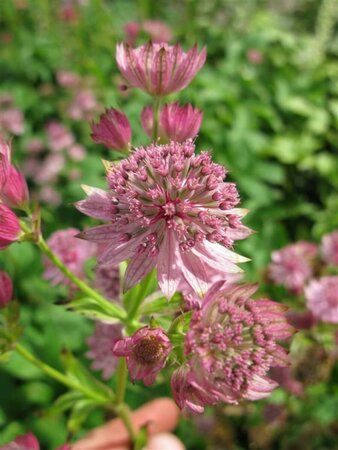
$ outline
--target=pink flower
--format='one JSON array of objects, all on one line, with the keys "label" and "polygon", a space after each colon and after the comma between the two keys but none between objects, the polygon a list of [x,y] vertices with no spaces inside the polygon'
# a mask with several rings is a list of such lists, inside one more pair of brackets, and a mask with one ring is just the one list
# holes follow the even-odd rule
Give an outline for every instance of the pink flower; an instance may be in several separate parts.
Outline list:
[{"label": "pink flower", "polygon": [[151,95],[162,97],[171,93],[180,91],[187,86],[205,63],[206,55],[206,49],[204,48],[199,55],[196,45],[186,54],[178,44],[171,46],[165,43],[160,44],[156,43],[150,43],[134,49],[127,44],[117,44],[116,57],[118,68],[127,81],[134,87],[142,89]]},{"label": "pink flower", "polygon": [[326,276],[317,280],[313,280],[305,287],[305,297],[307,306],[315,316],[325,322],[334,323],[338,323],[338,276]]},{"label": "pink flower", "polygon": [[119,324],[108,324],[101,322],[97,322],[95,326],[95,330],[93,335],[89,337],[86,341],[90,349],[86,354],[87,357],[93,360],[91,367],[94,370],[102,370],[102,377],[105,381],[110,378],[116,370],[118,363],[118,357],[111,354],[111,350],[115,343],[123,338],[122,331],[122,326]]},{"label": "pink flower", "polygon": [[74,137],[72,133],[62,124],[55,121],[53,121],[48,123],[46,127],[46,131],[48,136],[49,145],[52,151],[59,151],[69,147],[74,144]]},{"label": "pink flower", "polygon": [[87,113],[92,111],[96,109],[97,105],[97,101],[95,96],[93,92],[89,90],[81,89],[76,95],[73,101],[68,109],[68,113],[69,117],[75,120],[81,120],[87,118]]},{"label": "pink flower", "polygon": [[106,109],[106,112],[100,116],[100,120],[98,124],[92,124],[92,138],[96,143],[100,143],[106,146],[106,147],[118,150],[129,150],[131,141],[131,128],[128,119],[124,114],[113,108]]},{"label": "pink flower", "polygon": [[324,260],[327,264],[334,265],[338,266],[338,230],[324,236],[322,240],[321,251]]},{"label": "pink flower", "polygon": [[253,64],[261,64],[263,60],[263,55],[260,50],[254,49],[249,49],[247,52],[247,60]]},{"label": "pink flower", "polygon": [[63,70],[59,70],[56,74],[57,82],[58,82],[60,86],[68,88],[73,88],[78,86],[80,82],[80,76],[75,73]]},{"label": "pink flower", "polygon": [[[13,441],[0,447],[0,450],[40,450],[40,446],[39,442],[32,432],[18,437]],[[64,445],[55,450],[71,450],[71,448],[68,444],[64,444]]]},{"label": "pink flower", "polygon": [[206,151],[198,155],[194,154],[194,145],[191,141],[181,144],[173,142],[167,145],[151,145],[146,148],[139,148],[127,159],[112,165],[107,175],[109,188],[108,192],[95,188],[85,187],[88,198],[77,203],[76,207],[83,213],[95,218],[112,222],[82,232],[78,237],[107,245],[99,260],[100,265],[114,266],[126,259],[130,260],[125,277],[125,291],[133,286],[156,266],[159,284],[164,294],[169,298],[174,294],[180,281],[185,280],[195,292],[202,293],[208,289],[213,274],[220,273],[225,275],[242,271],[234,264],[248,260],[228,250],[236,240],[245,238],[252,232],[241,223],[241,218],[247,212],[235,207],[240,202],[235,184],[223,182],[226,172],[223,167],[212,162],[211,157]]},{"label": "pink flower", "polygon": [[143,22],[143,31],[149,35],[152,42],[161,44],[161,43],[170,41],[172,37],[172,33],[170,28],[163,22],[158,20],[147,20]]},{"label": "pink flower", "polygon": [[[200,387],[202,392],[206,393],[204,405],[211,405],[221,401],[229,403],[236,403],[241,399],[257,400],[269,395],[277,384],[268,377],[269,368],[276,366],[284,366],[288,364],[287,353],[282,347],[278,345],[277,341],[288,338],[294,331],[293,327],[287,323],[284,313],[287,307],[280,304],[264,298],[256,300],[251,299],[251,295],[257,290],[256,286],[247,285],[237,286],[223,286],[221,281],[212,286],[204,298],[201,309],[193,313],[185,343],[185,351],[192,376],[194,386]],[[182,392],[180,403],[186,405]]]},{"label": "pink flower", "polygon": [[25,209],[29,201],[29,194],[27,184],[24,175],[11,164],[11,147],[0,137],[0,200],[8,206],[14,208]]},{"label": "pink flower", "polygon": [[0,203],[0,250],[4,249],[13,243],[18,240],[21,230],[19,221],[16,215],[5,205]]},{"label": "pink flower", "polygon": [[[84,246],[82,241],[75,238],[75,235],[80,231],[74,228],[69,228],[69,229],[57,231],[51,235],[47,242],[51,249],[57,256],[78,278],[85,278],[84,267],[84,263],[95,253],[95,247],[87,242]],[[46,256],[43,260],[45,269],[44,274],[44,278],[52,282],[54,285],[62,283],[68,285],[72,284]]]},{"label": "pink flower", "polygon": [[141,30],[141,26],[138,22],[132,21],[134,22],[128,22],[124,27],[124,31],[126,36],[126,40],[129,45],[134,45],[135,42]]},{"label": "pink flower", "polygon": [[73,144],[68,150],[68,154],[71,159],[75,161],[81,161],[85,159],[86,155],[86,151],[84,147],[78,144]]},{"label": "pink flower", "polygon": [[[162,141],[167,142],[171,140],[178,142],[183,142],[197,135],[201,125],[203,114],[201,111],[189,104],[181,106],[176,102],[175,103],[166,105],[161,109],[159,119],[159,128],[158,133]],[[151,106],[148,106],[143,109],[141,116],[141,121],[143,128],[150,138],[152,137],[153,129],[153,110]]]},{"label": "pink flower", "polygon": [[164,367],[168,356],[172,348],[172,346],[169,339],[162,329],[158,328],[151,328],[146,326],[138,330],[133,336],[125,338],[116,342],[113,348],[113,354],[116,356],[122,356],[126,357],[128,368],[132,381],[139,380],[143,380],[145,385],[149,385],[153,384],[159,371]]},{"label": "pink flower", "polygon": [[272,261],[269,267],[269,274],[271,279],[277,284],[282,284],[293,293],[299,294],[303,291],[305,283],[313,276],[313,261],[317,253],[317,245],[304,241],[300,241],[294,244],[291,244],[279,250],[272,253]]},{"label": "pink flower", "polygon": [[0,308],[4,308],[12,299],[13,291],[13,286],[12,281],[10,277],[6,272],[2,271],[0,271]]},{"label": "pink flower", "polygon": [[120,281],[119,270],[118,266],[105,266],[99,265],[95,271],[95,287],[107,298],[116,302],[120,300]]},{"label": "pink flower", "polygon": [[24,131],[24,120],[22,111],[16,108],[11,108],[6,110],[0,111],[0,129],[7,131],[14,135],[21,135]]}]

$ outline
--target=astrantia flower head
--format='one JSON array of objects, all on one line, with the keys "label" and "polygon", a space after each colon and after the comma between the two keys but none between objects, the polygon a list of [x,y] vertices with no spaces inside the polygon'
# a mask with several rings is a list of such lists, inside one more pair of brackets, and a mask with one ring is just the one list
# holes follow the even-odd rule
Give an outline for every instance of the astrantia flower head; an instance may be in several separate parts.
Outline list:
[{"label": "astrantia flower head", "polygon": [[239,198],[235,184],[224,182],[226,171],[223,167],[212,162],[210,154],[206,152],[194,155],[194,145],[191,141],[181,144],[173,142],[167,145],[151,145],[146,148],[138,148],[129,158],[111,166],[107,175],[109,192],[94,188],[85,188],[89,198],[77,203],[77,208],[88,216],[112,222],[85,231],[79,236],[84,239],[107,244],[107,248],[100,258],[99,263],[105,265],[115,265],[126,259],[130,259],[125,278],[125,289],[132,287],[156,266],[159,284],[164,294],[169,298],[174,294],[180,281],[184,278],[195,292],[202,293],[206,291],[215,272],[225,275],[242,271],[234,264],[248,260],[229,250],[235,240],[245,238],[251,231],[240,222],[246,211],[236,208]]},{"label": "astrantia flower head", "polygon": [[196,44],[188,53],[183,52],[182,48],[177,44],[173,46],[163,43],[149,43],[135,49],[131,48],[128,44],[121,43],[117,44],[116,55],[117,64],[120,71],[131,86],[142,89],[151,95],[162,97],[171,93],[180,91],[187,86],[205,63],[206,55],[206,51],[205,47],[199,54]]},{"label": "astrantia flower head", "polygon": [[313,276],[313,262],[317,252],[317,246],[312,243],[304,241],[300,241],[294,244],[291,244],[279,250],[272,253],[272,261],[269,267],[269,273],[270,277],[275,283],[284,285],[287,289],[296,294],[299,294],[303,291],[305,283]]},{"label": "astrantia flower head", "polygon": [[106,380],[110,378],[116,370],[118,363],[118,357],[113,355],[111,351],[115,343],[123,338],[122,331],[122,325],[118,324],[108,324],[100,322],[96,322],[94,334],[87,339],[87,343],[90,349],[85,355],[92,360],[91,368],[94,370],[102,370],[102,378]]},{"label": "astrantia flower head", "polygon": [[18,219],[16,215],[4,204],[0,203],[0,250],[7,248],[8,246],[17,241],[21,232],[20,224]]},{"label": "astrantia flower head", "polygon": [[217,282],[207,293],[200,310],[193,313],[185,343],[185,351],[192,374],[193,386],[199,386],[202,392],[207,393],[205,404],[214,404],[220,401],[231,403],[236,403],[241,399],[255,400],[268,396],[277,385],[267,375],[270,368],[274,366],[287,366],[287,352],[277,344],[278,340],[288,338],[294,331],[292,326],[288,324],[284,315],[286,307],[267,299],[252,300],[251,296],[258,287],[249,285],[222,287],[221,282]]},{"label": "astrantia flower head", "polygon": [[100,143],[111,149],[122,150],[129,150],[132,136],[130,124],[126,116],[122,113],[114,108],[106,109],[106,112],[100,116],[100,120],[98,124],[92,124],[92,138],[96,143]]},{"label": "astrantia flower head", "polygon": [[314,316],[325,322],[334,323],[338,323],[338,276],[328,276],[313,280],[305,287],[305,296],[307,307],[313,312]]},{"label": "astrantia flower head", "polygon": [[4,307],[11,301],[13,292],[13,286],[12,281],[10,277],[6,272],[2,271],[0,271],[0,308]]},{"label": "astrantia flower head", "polygon": [[[178,142],[183,142],[197,135],[201,125],[203,114],[203,112],[189,104],[182,106],[175,102],[176,103],[164,105],[160,112],[158,133],[162,142],[167,142],[171,140]],[[153,129],[153,108],[149,106],[143,109],[141,116],[142,125],[149,137],[152,137]]]},{"label": "astrantia flower head", "polygon": [[[40,445],[38,440],[33,433],[27,433],[27,434],[20,436],[19,436],[13,441],[0,447],[0,450],[40,450]],[[71,447],[67,444],[66,444],[55,450],[71,450]]]},{"label": "astrantia flower head", "polygon": [[168,356],[172,348],[172,346],[169,339],[162,329],[158,328],[151,328],[146,326],[140,329],[130,337],[127,337],[115,343],[113,347],[113,354],[116,356],[122,356],[126,357],[128,369],[132,380],[143,380],[145,385],[151,385],[155,380],[158,373],[165,365]]},{"label": "astrantia flower head", "polygon": [[8,206],[12,208],[24,208],[27,206],[29,199],[29,194],[27,184],[24,175],[11,164],[11,146],[3,140],[0,135],[0,200]]},{"label": "astrantia flower head", "polygon": [[107,298],[111,300],[118,301],[120,300],[120,279],[119,270],[118,266],[107,266],[99,265],[95,271],[95,287]]},{"label": "astrantia flower head", "polygon": [[327,264],[334,265],[338,266],[338,230],[324,236],[322,240],[321,252],[324,260]]},{"label": "astrantia flower head", "polygon": [[[51,235],[47,242],[52,250],[66,266],[69,269],[79,278],[84,278],[84,262],[94,255],[95,250],[95,246],[89,243],[84,244],[75,237],[80,231],[74,228],[69,228],[69,229],[57,231]],[[46,256],[43,260],[45,268],[44,278],[52,282],[52,284],[61,284],[72,285],[68,278],[64,276]]]}]

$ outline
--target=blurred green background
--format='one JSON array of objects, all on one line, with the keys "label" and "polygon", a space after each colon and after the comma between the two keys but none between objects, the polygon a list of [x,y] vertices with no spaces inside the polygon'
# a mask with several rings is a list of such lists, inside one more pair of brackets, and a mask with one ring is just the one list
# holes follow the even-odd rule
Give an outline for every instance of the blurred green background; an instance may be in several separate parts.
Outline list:
[{"label": "blurred green background", "polygon": [[[13,135],[14,159],[26,171],[33,194],[43,206],[43,227],[46,237],[54,230],[71,226],[80,228],[91,222],[73,209],[72,202],[82,198],[81,183],[104,187],[102,158],[109,159],[109,151],[91,142],[89,122],[107,107],[112,106],[124,110],[133,125],[133,145],[149,142],[140,125],[139,113],[151,100],[139,90],[123,90],[114,57],[116,42],[126,39],[125,26],[131,22],[143,23],[147,20],[161,20],[171,29],[173,42],[179,41],[186,50],[195,43],[207,46],[208,56],[206,64],[187,89],[168,99],[191,103],[204,111],[204,118],[197,142],[197,149],[211,149],[215,159],[230,170],[229,178],[237,183],[244,207],[251,210],[244,222],[256,231],[255,235],[236,246],[237,250],[253,260],[245,266],[248,281],[262,280],[272,251],[292,241],[303,239],[319,241],[323,234],[338,228],[338,160],[337,153],[338,131],[338,2],[334,0],[211,0],[134,1],[122,0],[1,0],[0,5],[0,111],[7,120],[0,121],[3,133]],[[177,432],[190,450],[209,449],[334,449],[337,430],[333,395],[338,389],[332,384],[335,373],[329,370],[329,375],[311,384],[306,399],[294,398],[279,388],[269,400],[235,407],[220,407],[204,419],[183,421]],[[91,333],[92,323],[52,304],[65,296],[62,288],[52,289],[41,279],[42,267],[38,253],[31,245],[17,245],[0,254],[0,269],[6,268],[15,279],[15,293],[22,305],[21,316],[25,344],[52,366],[61,368],[60,354],[64,348],[71,349],[87,366],[85,338]],[[67,423],[76,434],[81,423],[82,432],[101,423],[107,418],[102,411],[93,411],[86,417],[47,414],[49,406],[65,389],[47,378],[16,354],[0,371],[0,445],[24,430],[34,430],[46,449],[54,448],[68,438]],[[53,159],[46,125],[51,122],[62,124],[82,153],[59,153],[59,159]],[[129,401],[133,407],[159,395],[170,395],[170,388],[162,382],[147,391],[137,384],[129,390]],[[282,406],[287,410],[287,418],[278,426],[268,423],[264,415],[267,405]],[[60,71],[69,71],[79,76],[74,89],[60,84]],[[5,111],[17,109],[15,120],[19,122],[15,130]],[[148,33],[141,30],[134,43],[141,44],[150,38]],[[284,296],[276,289],[277,300],[282,301]]]}]

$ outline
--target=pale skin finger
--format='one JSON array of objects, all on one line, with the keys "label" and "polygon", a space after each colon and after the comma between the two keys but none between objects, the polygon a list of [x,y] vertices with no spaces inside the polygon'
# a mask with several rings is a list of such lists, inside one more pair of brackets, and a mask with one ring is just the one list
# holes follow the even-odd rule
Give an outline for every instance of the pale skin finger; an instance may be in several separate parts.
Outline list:
[{"label": "pale skin finger", "polygon": [[[146,425],[150,435],[157,434],[173,430],[176,426],[179,418],[179,410],[174,402],[168,398],[159,398],[148,403],[132,413],[132,418],[136,431]],[[115,419],[92,431],[88,435],[73,446],[73,450],[128,450],[129,437],[126,428],[120,419]]]}]

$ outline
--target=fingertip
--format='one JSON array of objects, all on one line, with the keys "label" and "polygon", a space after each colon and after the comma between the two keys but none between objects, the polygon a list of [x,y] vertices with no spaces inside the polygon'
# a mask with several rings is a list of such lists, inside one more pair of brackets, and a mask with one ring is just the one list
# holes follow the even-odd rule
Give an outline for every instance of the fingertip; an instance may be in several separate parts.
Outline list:
[{"label": "fingertip", "polygon": [[148,443],[146,448],[143,449],[146,450],[185,450],[185,447],[181,441],[175,436],[171,434],[167,433],[162,433],[151,437]]}]

